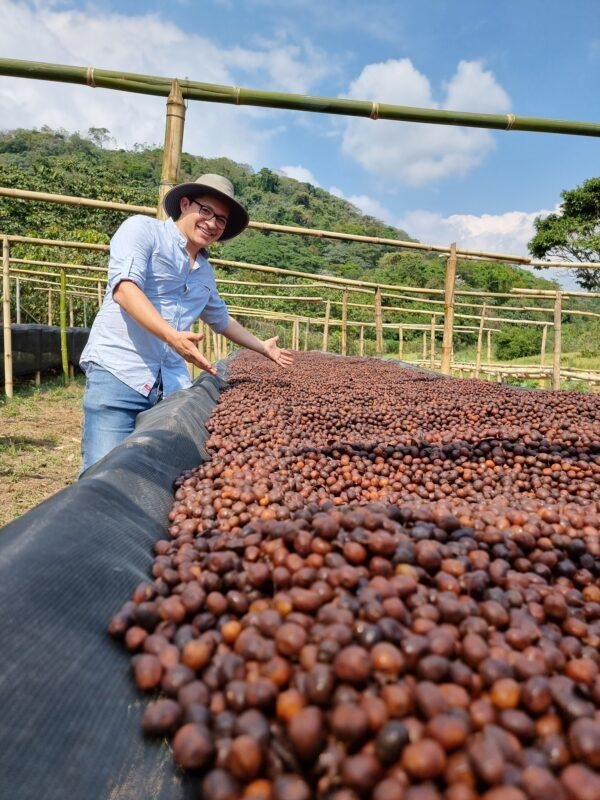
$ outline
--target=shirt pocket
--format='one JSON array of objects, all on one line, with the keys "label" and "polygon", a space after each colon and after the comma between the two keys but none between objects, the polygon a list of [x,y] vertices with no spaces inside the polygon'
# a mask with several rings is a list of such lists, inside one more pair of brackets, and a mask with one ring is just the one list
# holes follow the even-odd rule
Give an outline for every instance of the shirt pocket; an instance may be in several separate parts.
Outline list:
[{"label": "shirt pocket", "polygon": [[170,257],[166,254],[160,251],[154,251],[151,258],[148,287],[148,292],[159,297],[176,299],[179,294],[183,292],[186,282],[186,273],[185,269],[177,259]]}]

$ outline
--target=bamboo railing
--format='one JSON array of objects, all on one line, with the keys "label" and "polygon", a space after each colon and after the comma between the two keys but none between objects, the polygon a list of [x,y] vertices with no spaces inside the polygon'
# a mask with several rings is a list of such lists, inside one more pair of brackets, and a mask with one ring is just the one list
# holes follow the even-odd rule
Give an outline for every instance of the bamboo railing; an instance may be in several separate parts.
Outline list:
[{"label": "bamboo railing", "polygon": [[[398,355],[403,355],[404,331],[421,331],[423,338],[422,363],[437,367],[436,336],[438,331],[446,332],[450,327],[450,342],[455,332],[477,332],[477,352],[474,375],[492,374],[481,366],[483,334],[487,333],[488,367],[490,360],[491,335],[497,323],[539,326],[543,329],[539,371],[545,381],[547,369],[544,364],[548,327],[556,328],[556,319],[562,319],[563,312],[600,317],[596,312],[562,308],[563,298],[596,296],[587,293],[526,290],[528,300],[555,298],[554,306],[499,306],[490,304],[489,300],[519,297],[520,290],[509,293],[452,291],[452,323],[448,325],[448,302],[434,298],[447,290],[405,286],[384,285],[255,264],[213,258],[214,265],[257,273],[269,273],[288,279],[295,278],[295,283],[240,281],[217,276],[217,282],[226,289],[220,293],[232,303],[243,300],[325,305],[325,317],[285,315],[276,318],[292,322],[292,343],[297,349],[300,345],[300,331],[296,321],[302,320],[305,325],[304,341],[307,347],[309,326],[323,327],[323,350],[328,351],[330,328],[339,326],[341,330],[341,354],[349,353],[348,330],[359,327],[358,352],[365,352],[365,329],[375,327],[375,353],[383,356],[383,332],[391,328],[398,331]],[[90,287],[97,286],[99,305],[107,268],[67,261],[45,261],[38,259],[12,257],[10,253],[11,242],[36,245],[40,243],[81,250],[88,247],[87,243],[58,240],[41,240],[34,237],[4,236],[3,254],[8,266],[3,270],[16,279],[41,283],[48,292],[50,305],[53,289],[59,297],[62,342],[66,342],[66,309],[69,297],[95,297]],[[558,388],[561,380],[560,335],[554,339],[552,376],[553,387]],[[512,313],[530,312],[553,316],[553,320],[516,319],[493,315],[500,309]],[[444,305],[442,310],[386,305],[382,301],[397,298],[421,305]],[[349,320],[349,310],[354,308],[372,310],[374,322]],[[308,287],[339,293],[338,297],[297,294],[298,290],[304,291]],[[372,304],[349,302],[349,292],[370,295],[373,299]],[[570,370],[568,375],[596,384],[595,373],[588,371],[578,372]],[[253,287],[257,292],[227,292],[227,286]],[[430,316],[431,323],[420,325],[410,321],[411,316]],[[213,352],[224,352],[225,344],[218,339],[213,344]],[[468,370],[466,365],[450,363],[450,372]],[[342,307],[340,320],[331,318],[331,308]],[[455,320],[476,320],[479,324],[471,326],[455,324]],[[397,314],[403,315],[403,323],[384,321]],[[106,252],[108,246],[95,243],[88,248]],[[481,310],[481,315],[464,313],[459,308]],[[457,295],[474,298],[463,302],[454,300]],[[255,309],[255,315],[266,315],[265,309]],[[520,372],[529,376],[532,370],[524,367]],[[67,377],[67,363],[63,358],[63,371]],[[262,291],[273,288],[284,294]],[[438,327],[438,318],[443,316],[443,325]],[[504,365],[498,365],[493,369],[502,371]],[[244,314],[250,314],[251,310],[244,306]],[[442,341],[441,355],[443,359],[444,346]],[[10,389],[6,380],[5,391]]]}]

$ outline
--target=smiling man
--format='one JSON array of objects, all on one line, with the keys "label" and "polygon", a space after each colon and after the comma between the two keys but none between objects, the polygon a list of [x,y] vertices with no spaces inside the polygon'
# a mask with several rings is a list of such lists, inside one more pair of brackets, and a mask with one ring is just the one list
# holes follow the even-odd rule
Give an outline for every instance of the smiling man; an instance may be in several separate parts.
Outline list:
[{"label": "smiling man", "polygon": [[198,318],[235,343],[260,353],[282,367],[292,365],[291,353],[277,346],[277,337],[262,341],[229,316],[226,305],[218,293],[213,269],[207,259],[207,246],[216,241],[228,240],[240,234],[248,225],[248,212],[235,198],[233,185],[226,177],[206,173],[195,181],[175,186],[165,197],[163,202],[170,219],[162,221],[139,215],[127,219],[111,239],[107,289],[102,306],[95,319],[80,362],[86,376],[82,446],[83,470],[88,468],[120,443],[133,431],[137,415],[155,404],[163,396],[191,385],[185,360],[213,374],[215,368],[198,350],[197,343],[203,336],[190,331],[191,324]]}]

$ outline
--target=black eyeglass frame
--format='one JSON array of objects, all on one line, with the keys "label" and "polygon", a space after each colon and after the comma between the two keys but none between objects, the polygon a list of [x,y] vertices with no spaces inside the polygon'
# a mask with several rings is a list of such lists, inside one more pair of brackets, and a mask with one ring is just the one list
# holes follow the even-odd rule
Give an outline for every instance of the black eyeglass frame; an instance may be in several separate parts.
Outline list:
[{"label": "black eyeglass frame", "polygon": [[214,220],[218,228],[224,230],[229,220],[221,215],[216,214],[212,208],[202,203],[195,199],[190,199],[190,203],[195,203],[198,207],[200,216],[206,221]]}]

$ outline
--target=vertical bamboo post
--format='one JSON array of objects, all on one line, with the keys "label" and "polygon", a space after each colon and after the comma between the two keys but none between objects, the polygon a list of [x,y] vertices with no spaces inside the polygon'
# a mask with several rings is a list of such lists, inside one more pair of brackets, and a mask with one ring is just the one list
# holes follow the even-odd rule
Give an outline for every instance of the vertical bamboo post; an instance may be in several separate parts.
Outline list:
[{"label": "vertical bamboo post", "polygon": [[41,372],[40,370],[36,370],[35,375],[35,386],[38,387],[41,385]]},{"label": "vertical bamboo post", "polygon": [[475,379],[480,379],[482,349],[483,337],[483,333],[487,308],[484,302],[479,324],[476,355]]},{"label": "vertical bamboo post", "polygon": [[69,296],[69,325],[70,327],[74,327],[74,313],[73,300],[72,296]]},{"label": "vertical bamboo post", "polygon": [[4,352],[4,377],[5,393],[8,398],[13,397],[13,363],[10,306],[10,247],[8,237],[3,237],[3,330]]},{"label": "vertical bamboo post", "polygon": [[556,295],[554,311],[554,334],[553,357],[553,375],[552,387],[555,392],[560,389],[560,371],[561,349],[561,334],[562,312],[562,293],[557,290]]},{"label": "vertical bamboo post", "polygon": [[547,324],[543,326],[542,335],[540,357],[540,367],[545,368],[545,358],[546,354],[547,338],[548,326]]},{"label": "vertical bamboo post", "polygon": [[364,355],[364,347],[365,343],[364,332],[364,325],[360,325],[359,340],[359,354],[362,358]]},{"label": "vertical bamboo post", "polygon": [[85,297],[83,300],[83,324],[84,328],[87,328],[87,301]]},{"label": "vertical bamboo post", "polygon": [[450,244],[450,254],[446,263],[445,278],[444,313],[444,323],[443,338],[441,356],[441,374],[451,375],[454,318],[454,296],[457,262],[456,247],[456,243]]},{"label": "vertical bamboo post", "polygon": [[50,288],[48,291],[48,301],[47,318],[47,322],[48,326],[52,326],[53,308],[52,295],[52,291]]},{"label": "vertical bamboo post", "polygon": [[376,354],[379,358],[383,355],[383,340],[382,317],[382,305],[381,290],[378,286],[375,292],[374,305],[376,336]]},{"label": "vertical bamboo post", "polygon": [[427,355],[427,331],[423,329],[422,336],[422,363],[424,367],[426,365]]},{"label": "vertical bamboo post", "polygon": [[403,346],[404,342],[403,331],[403,325],[401,324],[398,329],[398,358],[403,361]]},{"label": "vertical bamboo post", "polygon": [[97,294],[98,308],[100,308],[102,304],[102,286],[100,281],[98,281],[97,284]]},{"label": "vertical bamboo post", "polygon": [[219,359],[218,343],[217,334],[213,331],[211,331],[211,345],[214,359],[218,361]]},{"label": "vertical bamboo post", "polygon": [[178,182],[182,148],[186,108],[178,81],[174,80],[171,84],[171,89],[167,101],[166,120],[162,167],[157,214],[157,219],[166,219],[168,215],[164,209],[163,204],[164,197],[173,186]]},{"label": "vertical bamboo post", "polygon": [[430,369],[433,370],[435,369],[435,345],[436,323],[436,316],[432,315],[431,319],[430,338]]},{"label": "vertical bamboo post", "polygon": [[[542,335],[540,355],[540,368],[543,370],[545,367],[548,326],[549,325],[544,325],[542,331]],[[540,388],[546,388],[546,380],[544,375],[540,376],[539,384]]]},{"label": "vertical bamboo post", "polygon": [[20,291],[20,278],[16,276],[15,285],[15,294],[16,316],[16,324],[21,324],[21,314]]},{"label": "vertical bamboo post", "polygon": [[61,268],[60,273],[59,313],[60,327],[60,334],[61,356],[64,383],[68,385],[69,379],[68,350],[67,343],[67,308],[66,285],[66,273],[64,268]]},{"label": "vertical bamboo post", "polygon": [[348,297],[348,289],[344,287],[342,295],[342,304],[341,327],[341,356],[347,356],[347,319]]},{"label": "vertical bamboo post", "polygon": [[329,331],[331,308],[331,301],[328,299],[326,302],[325,319],[324,324],[323,333],[322,352],[328,352]]},{"label": "vertical bamboo post", "polygon": [[292,330],[292,350],[299,350],[299,321],[297,317],[293,319]]},{"label": "vertical bamboo post", "polygon": [[486,354],[487,358],[487,365],[489,366],[491,363],[491,329],[487,329],[487,350]]},{"label": "vertical bamboo post", "polygon": [[308,351],[309,332],[310,326],[310,322],[307,318],[306,323],[305,333],[304,340],[304,345],[303,349],[305,353]]}]

